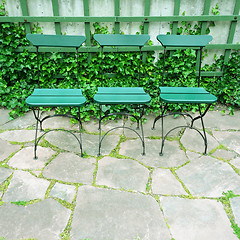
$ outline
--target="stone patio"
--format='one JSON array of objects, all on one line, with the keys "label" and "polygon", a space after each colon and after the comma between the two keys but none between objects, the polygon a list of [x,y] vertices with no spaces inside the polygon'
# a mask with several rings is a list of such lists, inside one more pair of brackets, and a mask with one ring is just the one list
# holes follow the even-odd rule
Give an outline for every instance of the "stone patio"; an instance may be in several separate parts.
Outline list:
[{"label": "stone patio", "polygon": [[[208,144],[208,153],[206,157],[202,154],[204,149],[203,142],[199,134],[195,131],[188,129],[181,131],[173,131],[165,143],[163,156],[159,156],[161,141],[160,137],[161,129],[159,120],[155,130],[151,130],[154,116],[147,116],[147,121],[144,125],[146,156],[142,155],[142,145],[136,134],[126,129],[114,131],[104,139],[102,146],[102,156],[97,157],[98,149],[98,124],[94,120],[83,123],[84,133],[82,133],[84,157],[81,157],[77,140],[65,132],[56,131],[45,135],[37,149],[38,160],[33,160],[34,132],[35,120],[31,112],[27,113],[22,117],[12,120],[8,120],[8,110],[0,108],[0,240],[21,239],[55,240],[59,239],[88,240],[229,240],[237,240],[238,236],[234,232],[231,222],[237,224],[240,228],[240,111],[236,110],[234,115],[222,114],[220,110],[210,111],[205,117],[205,126],[207,130]],[[46,120],[45,128],[62,128],[76,131],[77,127],[64,118]],[[180,117],[174,118],[169,115],[166,119],[166,125],[169,129],[176,124],[187,124],[188,119]],[[117,122],[109,121],[104,124],[104,132],[117,124],[134,127],[137,125],[130,120]],[[195,126],[201,131],[200,121],[196,121]],[[221,201],[225,195],[223,193],[227,194],[228,198]]]}]

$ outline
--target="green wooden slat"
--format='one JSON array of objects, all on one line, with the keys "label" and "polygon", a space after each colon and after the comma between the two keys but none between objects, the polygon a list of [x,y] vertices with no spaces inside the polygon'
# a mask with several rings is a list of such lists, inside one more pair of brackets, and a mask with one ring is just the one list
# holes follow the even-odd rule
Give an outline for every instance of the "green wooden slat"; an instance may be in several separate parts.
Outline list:
[{"label": "green wooden slat", "polygon": [[[173,15],[176,16],[180,15],[179,14],[180,8],[180,0],[175,0],[174,3],[174,11]],[[178,21],[173,21],[172,34],[177,34]]]},{"label": "green wooden slat", "polygon": [[[229,33],[227,41],[227,43],[232,43],[234,38],[235,30],[236,32],[237,21],[235,20],[236,21],[232,21],[230,26]],[[239,13],[240,7],[240,1],[238,0],[236,0],[236,1],[233,13],[235,15]],[[230,56],[231,52],[231,50],[226,50],[225,53],[224,58],[224,62],[227,62]]]},{"label": "green wooden slat", "polygon": [[[114,0],[114,13],[116,17],[120,16],[120,0]],[[120,33],[120,22],[115,22],[115,33],[118,34]]]},{"label": "green wooden slat", "polygon": [[[150,15],[150,10],[151,0],[145,0],[144,15],[145,16],[147,16],[145,19],[143,31],[144,34],[148,34],[149,27],[148,16],[151,16]],[[147,57],[147,53],[145,51],[143,54],[143,62],[146,62]]]},{"label": "green wooden slat", "polygon": [[[211,2],[211,0],[205,0],[203,12],[203,15],[209,15],[210,8]],[[201,35],[207,34],[206,33],[207,25],[207,21],[203,21],[205,22],[202,22],[201,27]],[[199,69],[200,61],[200,53],[198,50],[196,61],[196,71],[200,70]]]},{"label": "green wooden slat", "polygon": [[[55,16],[59,16],[59,9],[58,0],[52,0],[53,15]],[[61,29],[60,22],[55,22],[55,30],[56,34],[59,34],[57,35],[61,34]]]},{"label": "green wooden slat", "polygon": [[[146,17],[144,16],[139,16],[125,17],[121,16],[117,17],[92,17],[88,16],[80,17],[68,17],[58,16],[60,17],[55,16],[51,17],[45,16],[38,17],[34,16],[35,17],[25,15],[24,16],[16,17],[4,16],[0,16],[0,22],[83,22],[87,23],[92,22],[144,22]],[[161,22],[194,21],[239,21],[240,19],[240,15],[220,15],[212,16],[206,15],[202,15],[200,16],[148,16],[148,22]],[[85,3],[88,0],[84,0]]]},{"label": "green wooden slat", "polygon": [[[87,46],[91,46],[91,35],[90,26],[90,22],[85,22],[85,35],[87,39],[86,40],[86,44]],[[84,16],[89,16],[89,0],[83,0],[84,12]],[[92,61],[91,60],[91,54],[88,54],[88,62]]]},{"label": "green wooden slat", "polygon": [[[27,3],[27,1],[25,0],[20,0],[20,3],[22,11],[22,15],[25,16],[29,16],[28,8]],[[30,23],[25,23],[25,27],[26,33],[31,33],[31,28]],[[26,22],[24,18],[23,21],[24,22]]]}]

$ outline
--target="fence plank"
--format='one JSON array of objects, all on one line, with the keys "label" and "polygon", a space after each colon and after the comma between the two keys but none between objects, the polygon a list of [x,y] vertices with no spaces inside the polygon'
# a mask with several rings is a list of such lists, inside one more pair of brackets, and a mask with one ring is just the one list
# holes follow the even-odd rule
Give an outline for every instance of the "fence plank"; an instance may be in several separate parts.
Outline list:
[{"label": "fence plank", "polygon": [[[20,0],[20,3],[22,11],[22,15],[25,16],[29,16],[28,8],[27,3],[27,1],[25,0]],[[31,28],[30,23],[25,23],[25,27],[26,33],[31,33]],[[23,21],[24,22],[26,22],[24,18]]]},{"label": "fence plank", "polygon": [[[87,46],[91,46],[91,35],[90,26],[90,22],[85,22],[85,28],[86,44]],[[83,0],[84,12],[84,16],[89,16],[89,0]],[[91,60],[92,55],[90,54],[88,54],[88,62],[92,61]]]},{"label": "fence plank", "polygon": [[[151,0],[145,0],[144,12],[145,20],[143,27],[143,32],[144,34],[148,34],[149,28],[148,16],[150,16],[150,10]],[[143,62],[146,62],[147,54],[147,52],[144,52],[143,55]]]},{"label": "fence plank", "polygon": [[[55,16],[59,16],[59,9],[58,0],[52,0],[52,4],[53,14]],[[61,27],[60,22],[55,22],[55,30],[56,34],[60,35],[61,33]]]},{"label": "fence plank", "polygon": [[[119,17],[120,15],[120,0],[114,0],[114,13],[116,17]],[[118,34],[120,33],[120,22],[115,22],[115,33]]]},{"label": "fence plank", "polygon": [[[173,15],[176,16],[180,15],[179,14],[180,8],[180,0],[175,0],[174,3],[174,11]],[[178,22],[179,21],[173,21],[172,32],[172,34],[177,34]]]},{"label": "fence plank", "polygon": [[[237,21],[235,20],[236,21],[232,21],[230,26],[229,33],[227,41],[228,44],[231,44],[233,42],[235,31],[236,31]],[[234,9],[233,14],[234,15],[235,15],[239,14],[240,6],[240,1],[238,0],[236,0]],[[224,62],[227,62],[230,56],[231,52],[231,50],[226,50],[224,56]]]}]

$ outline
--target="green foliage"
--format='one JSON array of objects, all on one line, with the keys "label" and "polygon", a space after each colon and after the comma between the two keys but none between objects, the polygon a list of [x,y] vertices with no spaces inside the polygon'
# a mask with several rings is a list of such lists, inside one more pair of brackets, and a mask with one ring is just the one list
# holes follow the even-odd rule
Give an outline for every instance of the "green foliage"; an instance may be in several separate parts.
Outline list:
[{"label": "green foliage", "polygon": [[[11,23],[0,23],[0,94],[1,100],[0,105],[12,110],[10,114],[13,117],[20,115],[29,110],[25,102],[26,99],[37,85],[37,64],[36,53],[30,53],[25,49],[29,44],[26,38],[23,25]],[[93,96],[97,91],[97,86],[138,86],[139,53],[133,52],[123,52],[119,53],[105,53],[103,56],[103,64],[101,64],[101,53],[92,54],[91,61],[88,62],[88,53],[79,54],[79,62],[80,66],[79,71],[80,86],[87,99],[87,103],[83,108],[81,112],[82,119],[86,121],[90,120],[90,116],[97,116],[99,107],[93,102]],[[74,53],[39,53],[40,71],[40,87],[46,87],[75,88],[78,86],[76,76],[77,69],[76,56]],[[237,52],[233,52],[229,61],[225,64],[222,57],[210,66],[204,66],[204,70],[211,71],[224,67],[225,75],[221,78],[202,78],[201,85],[218,97],[220,102],[230,104],[234,106],[240,106],[239,88],[240,54]],[[195,62],[196,58],[194,50],[189,49],[185,50],[178,50],[173,53],[167,55],[166,62],[166,79],[164,84],[168,86],[197,86],[197,80],[195,74]],[[156,63],[152,52],[148,52],[146,58],[140,69],[141,77],[140,85],[151,95],[152,99],[150,106],[147,108],[146,113],[159,111],[160,106],[159,97],[159,87],[162,77],[163,55],[161,52]],[[189,22],[182,22],[182,24],[178,29],[178,34],[200,34],[201,27],[201,23],[193,24]],[[94,23],[92,35],[96,33],[100,33],[109,34],[108,26],[102,26],[98,23]],[[184,110],[191,111],[196,111],[196,106],[180,105],[172,105],[170,110],[175,111]],[[110,112],[117,111],[122,111],[118,105],[105,108]],[[0,15],[3,16],[7,14],[5,10],[5,1],[0,6]],[[103,72],[107,72],[112,74],[103,76],[103,82],[101,82],[101,68],[103,65]],[[57,108],[56,112],[67,113],[70,109]],[[41,30],[36,24],[34,32],[39,34]],[[71,109],[71,113],[75,115],[77,109]],[[21,52],[15,51],[20,47],[24,50]],[[139,34],[144,29],[141,24]],[[97,45],[93,38],[92,39],[92,44]],[[149,45],[153,44],[149,41]]]}]

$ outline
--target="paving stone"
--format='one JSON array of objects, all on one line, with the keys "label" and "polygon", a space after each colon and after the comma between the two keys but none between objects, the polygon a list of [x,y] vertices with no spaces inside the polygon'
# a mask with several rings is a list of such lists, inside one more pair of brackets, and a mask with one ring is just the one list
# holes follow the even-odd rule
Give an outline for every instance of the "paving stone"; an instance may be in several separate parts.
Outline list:
[{"label": "paving stone", "polygon": [[44,167],[46,162],[51,158],[54,153],[56,152],[49,148],[43,148],[45,147],[38,146],[37,149],[37,155],[38,159],[36,160],[33,159],[34,155],[34,148],[32,147],[28,147],[24,148],[17,153],[8,161],[8,165],[14,168],[23,169],[30,169],[34,170],[43,168]]},{"label": "paving stone", "polygon": [[3,201],[7,202],[26,201],[37,199],[44,199],[46,191],[49,186],[50,182],[44,179],[37,178],[30,174],[30,173],[18,170],[17,169],[14,173],[9,186],[3,197]]},{"label": "paving stone", "polygon": [[237,194],[240,194],[240,176],[231,168],[229,164],[215,159],[207,156],[208,157],[203,157],[197,161],[192,161],[183,167],[175,171],[179,177],[194,196],[217,197],[221,197],[223,192],[226,192],[230,190]]},{"label": "paving stone", "polygon": [[234,165],[236,168],[240,169],[240,158],[238,158],[240,157],[236,158],[230,161],[230,163]]},{"label": "paving stone", "polygon": [[161,140],[157,140],[145,139],[146,153],[146,155],[142,156],[142,146],[139,139],[135,139],[137,140],[128,140],[120,144],[120,149],[119,153],[122,155],[130,157],[138,160],[147,166],[154,167],[165,167],[163,168],[177,167],[182,165],[188,161],[189,161],[185,154],[183,150],[181,150],[178,142],[176,141],[166,141],[165,144],[163,151],[163,156],[159,156],[160,148],[161,144]]},{"label": "paving stone", "polygon": [[146,190],[146,185],[148,181],[149,175],[149,170],[144,167],[135,161],[128,159],[118,159],[110,157],[103,157],[98,163],[98,169],[96,181],[96,185],[105,185],[109,187],[118,188],[124,188],[124,189],[140,191],[145,192]]},{"label": "paving stone", "polygon": [[0,185],[12,174],[13,170],[6,168],[4,168],[0,167]]},{"label": "paving stone", "polygon": [[[234,115],[224,114],[220,112],[222,111],[210,111],[203,117],[205,128],[209,128],[223,130],[228,130],[230,129],[235,130],[239,130],[240,128],[239,122],[240,116],[240,111],[235,110]],[[201,122],[201,120],[200,119],[195,121],[194,126],[196,126],[198,128],[202,129]],[[217,122],[216,120],[217,118]]]},{"label": "paving stone", "polygon": [[230,198],[230,201],[232,209],[234,215],[235,221],[238,226],[240,226],[240,197],[233,197],[235,198]]},{"label": "paving stone", "polygon": [[186,154],[189,160],[192,161],[199,160],[199,158],[203,157],[201,156],[203,155],[195,152],[193,152],[186,150]]},{"label": "paving stone", "polygon": [[[205,145],[203,139],[200,134],[196,131],[192,129],[186,129],[183,135],[180,140],[180,141],[186,149],[195,151],[203,153],[205,148]],[[207,141],[208,143],[207,148],[207,152],[208,152],[215,148],[219,145],[218,143],[212,136],[207,133],[206,132],[207,137]],[[202,133],[203,135],[203,132]]]},{"label": "paving stone", "polygon": [[70,234],[73,240],[78,239],[104,240],[109,239],[121,240],[126,239],[136,239],[138,236],[140,239],[159,240],[169,240],[171,237],[158,204],[155,199],[150,196],[134,193],[115,191],[117,190],[99,189],[88,186],[79,188],[78,194],[76,202],[76,207],[73,216],[72,228]]},{"label": "paving stone", "polygon": [[219,158],[227,160],[233,159],[236,155],[236,153],[229,151],[227,151],[223,149],[217,149],[212,155]]},{"label": "paving stone", "polygon": [[171,172],[170,170],[166,169],[156,169],[153,171],[152,178],[152,190],[153,194],[157,194],[176,195],[187,194],[181,184]]},{"label": "paving stone", "polygon": [[[121,119],[117,119],[119,120],[109,120],[102,122],[102,131],[105,132],[109,131],[111,129],[119,126],[123,126],[123,120]],[[87,132],[92,133],[99,133],[98,127],[99,129],[99,124],[98,119],[91,119],[91,121],[83,123],[83,127]],[[114,130],[110,132],[108,133],[110,134],[123,134],[123,128],[119,128]]]},{"label": "paving stone", "polygon": [[32,126],[34,126],[36,123],[36,121],[32,112],[33,111],[30,111],[26,113],[22,116],[10,121],[5,124],[0,126],[0,129],[21,129],[26,128]]},{"label": "paving stone", "polygon": [[0,147],[1,145],[0,152],[0,162],[3,161],[13,153],[19,150],[21,146],[17,145],[13,145],[4,140],[0,139]]},{"label": "paving stone", "polygon": [[213,131],[213,134],[220,143],[227,147],[229,148],[227,149],[231,149],[233,150],[239,154],[240,154],[240,132],[238,131],[229,131],[231,132],[225,131]]},{"label": "paving stone", "polygon": [[185,199],[169,197],[161,197],[160,200],[163,210],[165,216],[170,227],[170,230],[174,239],[179,240],[201,240],[206,239],[217,240],[221,239],[232,240],[238,240],[237,236],[233,232],[230,222],[224,210],[223,205],[215,200],[203,199]]},{"label": "paving stone", "polygon": [[62,184],[57,182],[54,186],[50,192],[50,196],[54,197],[59,198],[68,202],[72,202],[76,193],[76,189],[75,186],[71,185]]},{"label": "paving stone", "polygon": [[[156,129],[152,130],[154,120],[156,117],[155,113],[148,116],[144,116],[144,117],[147,121],[143,122],[144,136],[147,137],[154,136],[161,137],[162,133],[161,126],[161,119],[159,119],[156,123],[155,128]],[[181,116],[174,118],[174,116],[168,116],[164,117],[164,135],[171,129],[176,126],[183,125],[185,126],[186,124],[185,118]],[[133,131],[126,129],[124,129],[124,135],[128,138],[135,138],[138,136]],[[128,120],[125,125],[132,128],[138,132],[141,136],[141,130],[136,130],[137,124],[138,123]],[[181,129],[179,129],[172,131],[169,135],[169,136],[174,137],[178,136]]]},{"label": "paving stone", "polygon": [[[43,121],[43,126],[42,124],[43,129],[58,129],[75,130],[79,130],[79,125],[77,124],[73,124],[71,123],[71,119],[67,117],[62,117],[58,116],[60,117],[55,117],[47,119]],[[51,114],[44,113],[43,117]],[[55,113],[51,112],[52,115]]]},{"label": "paving stone", "polygon": [[66,182],[82,183],[87,184],[91,184],[93,181],[93,173],[95,169],[95,165],[96,159],[92,158],[81,158],[78,156],[72,153],[61,153],[44,169],[43,174],[44,177],[59,180]]},{"label": "paving stone", "polygon": [[0,108],[0,125],[2,125],[8,122],[9,120],[10,122],[9,116],[9,112],[11,111],[4,108]]},{"label": "paving stone", "polygon": [[60,235],[65,228],[68,222],[71,212],[72,211],[66,208],[56,201],[52,199],[46,199],[46,200],[33,204],[26,206],[18,206],[14,204],[4,203],[0,208],[0,236],[9,239],[32,239],[45,240],[47,239],[56,240],[60,239]]},{"label": "paving stone", "polygon": [[[76,153],[80,153],[80,149],[78,141],[70,134],[65,132],[59,131],[55,131],[57,132],[52,132],[46,135],[45,139],[51,143],[52,144],[58,147],[67,151],[75,152]],[[83,147],[83,151],[87,153],[89,155],[96,156],[98,153],[98,146],[99,136],[97,135],[82,134]],[[117,145],[119,141],[119,136],[113,135],[109,135],[103,140],[102,144],[101,153],[103,155],[108,155]]]},{"label": "paving stone", "polygon": [[0,138],[4,140],[15,142],[26,142],[33,141],[35,138],[35,130],[13,130],[11,131],[6,131],[2,133],[0,133]]}]

